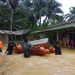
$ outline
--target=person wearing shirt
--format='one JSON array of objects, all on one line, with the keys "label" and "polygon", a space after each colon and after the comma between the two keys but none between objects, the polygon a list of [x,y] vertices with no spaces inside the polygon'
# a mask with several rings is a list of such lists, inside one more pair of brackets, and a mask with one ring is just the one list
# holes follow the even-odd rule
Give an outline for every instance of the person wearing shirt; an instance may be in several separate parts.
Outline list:
[{"label": "person wearing shirt", "polygon": [[0,52],[2,52],[3,44],[3,43],[0,39]]}]

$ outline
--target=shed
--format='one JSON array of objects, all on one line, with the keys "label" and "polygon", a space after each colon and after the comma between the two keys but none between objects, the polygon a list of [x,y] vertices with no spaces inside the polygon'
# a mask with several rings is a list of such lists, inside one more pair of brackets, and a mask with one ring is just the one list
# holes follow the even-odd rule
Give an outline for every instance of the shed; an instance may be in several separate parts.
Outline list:
[{"label": "shed", "polygon": [[23,30],[14,31],[6,30],[0,30],[0,39],[4,42],[2,43],[7,43],[10,39],[11,34],[13,38],[14,37],[13,41],[14,39],[14,41],[18,41],[22,39],[22,37],[30,32],[30,29],[25,29]]}]

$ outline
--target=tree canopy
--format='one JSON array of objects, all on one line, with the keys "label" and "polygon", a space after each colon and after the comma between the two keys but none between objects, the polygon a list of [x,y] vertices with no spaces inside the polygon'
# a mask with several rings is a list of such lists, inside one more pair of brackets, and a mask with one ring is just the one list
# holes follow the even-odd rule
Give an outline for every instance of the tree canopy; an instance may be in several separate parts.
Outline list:
[{"label": "tree canopy", "polygon": [[69,14],[68,12],[65,16],[65,19],[66,21],[75,20],[75,7],[70,7],[69,10]]},{"label": "tree canopy", "polygon": [[[36,30],[40,29],[44,27],[47,27],[50,23],[52,24],[61,23],[59,22],[63,21],[63,12],[60,7],[61,7],[61,4],[59,3],[55,0],[0,0],[0,16],[1,14],[0,19],[0,29],[5,29],[10,30],[11,28],[11,24],[12,26],[12,30],[14,30],[27,29],[27,28],[32,30]],[[43,23],[41,22],[42,18],[42,16],[45,16],[45,20],[44,18]],[[13,10],[13,14],[12,12]]]}]

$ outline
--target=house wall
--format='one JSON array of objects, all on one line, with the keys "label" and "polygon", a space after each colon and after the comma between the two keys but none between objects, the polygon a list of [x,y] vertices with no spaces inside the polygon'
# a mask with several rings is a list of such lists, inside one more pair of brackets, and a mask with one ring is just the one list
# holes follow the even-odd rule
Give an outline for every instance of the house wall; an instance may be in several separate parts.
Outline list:
[{"label": "house wall", "polygon": [[0,33],[0,40],[2,40],[2,35]]},{"label": "house wall", "polygon": [[[26,35],[14,35],[2,34],[0,32],[0,40],[2,40],[3,44],[7,44],[9,40],[13,39],[12,40],[16,43],[17,43],[21,41],[22,39],[23,41],[23,37]],[[11,38],[11,37],[12,37],[13,38]]]},{"label": "house wall", "polygon": [[0,34],[0,41],[1,39],[4,44],[8,43],[8,35],[4,34]]},{"label": "house wall", "polygon": [[8,42],[8,35],[6,34],[2,34],[1,37],[4,44],[7,44]]}]

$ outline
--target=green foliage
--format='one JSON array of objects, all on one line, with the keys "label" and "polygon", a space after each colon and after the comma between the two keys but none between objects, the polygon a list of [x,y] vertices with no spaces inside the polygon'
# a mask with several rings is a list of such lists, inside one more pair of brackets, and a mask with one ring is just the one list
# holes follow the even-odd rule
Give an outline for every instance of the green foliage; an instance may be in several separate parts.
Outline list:
[{"label": "green foliage", "polygon": [[[11,13],[13,10],[13,14],[12,18],[13,20],[12,25],[12,29],[15,30],[26,29],[26,28],[30,29],[29,28],[33,30],[31,31],[38,30],[39,30],[48,26],[50,18],[52,21],[53,19],[54,24],[56,22],[54,22],[56,19],[58,24],[59,22],[63,21],[63,17],[58,14],[60,13],[62,14],[63,13],[61,9],[60,8],[61,4],[54,0],[21,0],[19,3],[19,0],[3,0],[3,1],[1,0],[0,3],[0,9],[1,7],[0,12],[0,16],[1,14],[0,19],[0,28],[3,29],[10,29],[11,19]],[[42,16],[46,16],[46,18],[44,20],[43,25],[41,22]],[[4,25],[3,27],[1,26]],[[20,2],[20,6],[19,4]],[[38,26],[37,24],[38,22]]]},{"label": "green foliage", "polygon": [[69,10],[69,13],[65,15],[65,19],[64,17],[65,21],[71,20],[74,20],[75,18],[75,7],[71,7]]}]

